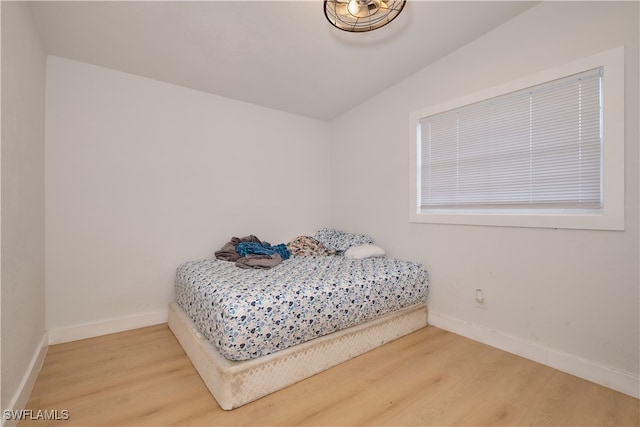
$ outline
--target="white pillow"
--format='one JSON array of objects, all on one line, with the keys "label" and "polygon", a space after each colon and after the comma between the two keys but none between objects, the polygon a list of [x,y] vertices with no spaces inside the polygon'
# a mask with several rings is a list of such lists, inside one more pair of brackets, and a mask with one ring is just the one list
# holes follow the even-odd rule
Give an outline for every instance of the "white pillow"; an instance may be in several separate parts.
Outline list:
[{"label": "white pillow", "polygon": [[346,250],[344,254],[346,258],[356,259],[360,259],[374,257],[380,257],[385,256],[385,252],[383,248],[372,244],[365,244],[367,245],[354,246]]}]

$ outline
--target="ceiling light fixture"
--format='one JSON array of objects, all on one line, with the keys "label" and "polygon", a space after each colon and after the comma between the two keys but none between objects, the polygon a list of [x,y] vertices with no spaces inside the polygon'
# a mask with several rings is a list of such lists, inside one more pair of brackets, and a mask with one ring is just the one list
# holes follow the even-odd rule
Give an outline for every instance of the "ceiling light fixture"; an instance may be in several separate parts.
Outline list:
[{"label": "ceiling light fixture", "polygon": [[350,32],[364,32],[373,30],[381,27],[387,24],[397,17],[404,7],[406,0],[324,0],[324,12],[326,17],[332,25],[342,30]]}]

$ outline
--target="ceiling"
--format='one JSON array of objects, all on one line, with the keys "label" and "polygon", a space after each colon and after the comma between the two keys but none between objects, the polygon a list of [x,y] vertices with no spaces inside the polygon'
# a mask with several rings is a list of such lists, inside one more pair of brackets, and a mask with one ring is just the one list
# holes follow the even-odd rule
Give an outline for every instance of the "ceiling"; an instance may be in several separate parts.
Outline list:
[{"label": "ceiling", "polygon": [[323,2],[319,0],[277,1],[132,1],[118,2],[106,1],[32,2],[31,7],[45,50],[49,54],[110,68],[246,102],[325,121],[331,120],[371,97],[512,18],[537,3],[521,1],[425,1],[409,0],[403,12],[389,25],[369,33],[348,33],[332,27],[323,16]]}]

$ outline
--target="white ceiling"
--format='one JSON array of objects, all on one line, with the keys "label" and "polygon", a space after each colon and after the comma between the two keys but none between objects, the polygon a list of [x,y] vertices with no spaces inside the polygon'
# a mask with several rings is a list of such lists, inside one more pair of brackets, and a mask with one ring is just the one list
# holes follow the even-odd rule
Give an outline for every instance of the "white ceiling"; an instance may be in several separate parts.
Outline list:
[{"label": "white ceiling", "polygon": [[322,0],[304,1],[143,1],[139,2],[55,1],[32,2],[31,6],[46,53],[155,79],[267,107],[326,121],[333,119],[371,97],[512,18],[537,3],[520,1],[409,1],[400,16],[389,25],[368,33],[346,33],[331,26],[324,18]]}]

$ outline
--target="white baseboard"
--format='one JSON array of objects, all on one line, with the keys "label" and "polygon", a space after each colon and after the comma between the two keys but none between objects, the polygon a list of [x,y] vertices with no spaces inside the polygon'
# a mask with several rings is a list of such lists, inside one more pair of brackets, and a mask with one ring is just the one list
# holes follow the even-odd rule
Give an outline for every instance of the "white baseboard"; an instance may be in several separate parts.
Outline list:
[{"label": "white baseboard", "polygon": [[[24,375],[15,394],[6,408],[2,408],[3,411],[7,410],[12,411],[19,411],[24,409],[28,401],[40,371],[43,365],[48,348],[48,343],[49,339],[46,330],[42,337],[38,347],[32,358],[27,370]],[[12,427],[17,426],[19,419],[10,419],[6,420],[3,412],[2,421],[2,427]]]},{"label": "white baseboard", "polygon": [[601,385],[631,396],[640,399],[640,378],[628,373],[615,370],[598,364],[592,361],[573,355],[536,343],[530,342],[518,337],[485,327],[436,313],[430,310],[428,314],[429,324],[434,326],[523,357],[578,377]]},{"label": "white baseboard", "polygon": [[150,326],[167,322],[168,318],[168,309],[158,311],[94,322],[54,329],[49,329],[49,344],[57,344],[89,338],[120,332],[128,330]]}]

